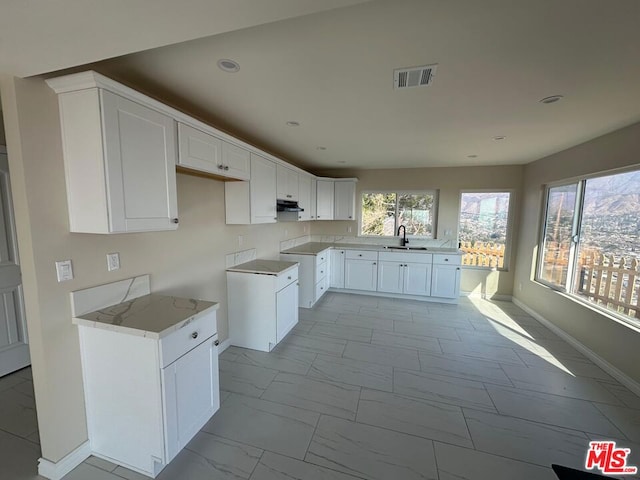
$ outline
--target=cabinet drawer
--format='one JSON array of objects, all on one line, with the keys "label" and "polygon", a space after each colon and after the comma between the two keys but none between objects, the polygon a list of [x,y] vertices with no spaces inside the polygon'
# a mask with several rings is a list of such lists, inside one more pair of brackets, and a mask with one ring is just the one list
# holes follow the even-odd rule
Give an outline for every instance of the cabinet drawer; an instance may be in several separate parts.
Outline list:
[{"label": "cabinet drawer", "polygon": [[328,285],[326,277],[325,278],[319,281],[315,286],[315,297],[316,301],[321,298],[322,295],[326,292],[328,288]]},{"label": "cabinet drawer", "polygon": [[432,263],[433,255],[429,253],[418,253],[396,252],[379,252],[379,260],[381,261],[401,262],[414,263]]},{"label": "cabinet drawer", "polygon": [[298,267],[287,271],[277,276],[276,287],[276,292],[281,290],[293,282],[298,280]]},{"label": "cabinet drawer", "polygon": [[324,250],[316,255],[316,265],[318,266],[323,263],[328,261],[330,253],[330,250]]},{"label": "cabinet drawer", "polygon": [[163,368],[171,364],[177,359],[197,346],[217,332],[216,314],[213,310],[185,324],[183,327],[160,339],[161,365]]},{"label": "cabinet drawer", "polygon": [[316,284],[318,282],[327,276],[328,270],[328,262],[325,262],[321,264],[316,266],[316,276],[315,280]]},{"label": "cabinet drawer", "polygon": [[456,265],[461,265],[462,260],[462,256],[460,255],[437,254],[433,254],[433,264]]},{"label": "cabinet drawer", "polygon": [[346,250],[346,259],[367,260],[378,261],[378,251],[356,250]]}]

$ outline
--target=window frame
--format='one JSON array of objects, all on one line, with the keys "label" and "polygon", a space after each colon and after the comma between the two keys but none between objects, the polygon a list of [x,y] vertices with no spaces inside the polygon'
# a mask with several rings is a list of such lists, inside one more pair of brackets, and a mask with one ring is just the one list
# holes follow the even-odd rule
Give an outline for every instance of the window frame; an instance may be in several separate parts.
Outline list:
[{"label": "window frame", "polygon": [[[567,285],[571,285],[574,280],[578,259],[575,253],[582,237],[580,235],[582,224],[582,212],[587,180],[632,172],[640,172],[640,164],[630,166],[587,174],[566,179],[550,182],[543,184],[542,207],[540,211],[539,228],[534,275],[532,281],[544,286],[568,299],[584,306],[610,319],[640,332],[640,318],[629,317],[590,301],[573,292],[571,288],[567,289]],[[544,258],[543,246],[547,222],[546,218],[550,188],[565,186],[577,183],[578,189],[576,196],[576,208],[574,212],[574,223],[572,229],[573,236],[576,240],[572,242],[572,248],[568,264],[570,268],[567,273],[567,283],[562,287],[544,280],[540,276]]]},{"label": "window frame", "polygon": [[437,239],[437,227],[439,200],[439,190],[435,189],[415,190],[376,189],[361,190],[358,205],[358,230],[357,237],[368,238],[374,238],[385,239],[398,238],[398,235],[374,235],[362,233],[363,223],[363,204],[362,199],[365,194],[390,194],[392,193],[396,195],[394,229],[397,234],[398,224],[397,226],[398,212],[398,197],[401,195],[420,195],[431,194],[434,198],[432,209],[432,236],[421,236],[406,234],[407,239],[424,240],[433,240]]},{"label": "window frame", "polygon": [[481,266],[463,265],[463,268],[473,270],[495,271],[508,272],[510,264],[513,238],[513,227],[515,219],[514,208],[516,193],[515,189],[507,188],[503,189],[466,189],[460,190],[458,213],[458,222],[457,226],[458,230],[458,244],[460,241],[460,221],[462,205],[462,195],[465,193],[509,193],[509,198],[505,244],[504,260],[502,268],[495,267]]}]

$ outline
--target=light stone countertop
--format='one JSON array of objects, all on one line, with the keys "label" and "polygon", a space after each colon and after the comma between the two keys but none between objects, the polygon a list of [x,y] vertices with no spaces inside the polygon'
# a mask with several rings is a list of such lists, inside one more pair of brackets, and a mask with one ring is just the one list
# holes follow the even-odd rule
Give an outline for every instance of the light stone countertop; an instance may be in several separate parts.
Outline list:
[{"label": "light stone countertop", "polygon": [[182,327],[207,310],[219,308],[219,303],[213,302],[172,296],[149,294],[118,304],[102,308],[94,312],[83,314],[73,318],[73,324],[98,328],[157,339],[161,338]]},{"label": "light stone countertop", "polygon": [[278,275],[297,266],[299,262],[293,262],[274,260],[265,260],[258,259],[241,264],[228,268],[227,269],[228,272],[236,272],[260,274],[274,275]]},{"label": "light stone countertop", "polygon": [[462,255],[463,252],[455,248],[447,248],[429,247],[425,250],[408,250],[387,248],[383,245],[367,244],[347,243],[309,242],[281,251],[281,254],[316,255],[329,248],[355,250],[365,250],[383,252],[421,253],[451,254]]}]

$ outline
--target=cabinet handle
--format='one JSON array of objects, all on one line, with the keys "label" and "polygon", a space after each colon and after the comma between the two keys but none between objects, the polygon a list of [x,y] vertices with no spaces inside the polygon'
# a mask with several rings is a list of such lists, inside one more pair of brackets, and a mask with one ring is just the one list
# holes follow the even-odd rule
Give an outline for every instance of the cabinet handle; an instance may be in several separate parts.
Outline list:
[{"label": "cabinet handle", "polygon": [[217,165],[217,168],[221,170],[223,169],[223,165],[222,164],[218,164],[220,165]]},{"label": "cabinet handle", "polygon": [[191,335],[191,336],[193,339],[197,339],[198,335],[198,334],[197,330],[195,333],[194,331]]},{"label": "cabinet handle", "polygon": [[352,216],[347,217],[350,219],[352,219]]},{"label": "cabinet handle", "polygon": [[459,266],[456,270],[461,270]]},{"label": "cabinet handle", "polygon": [[288,280],[291,280],[292,277],[290,276],[288,276]]},{"label": "cabinet handle", "polygon": [[360,254],[357,256],[361,257],[364,255]]},{"label": "cabinet handle", "polygon": [[219,346],[219,342],[220,344],[219,340],[215,340],[214,342],[214,346]]},{"label": "cabinet handle", "polygon": [[373,265],[376,265],[376,262],[373,262]]},{"label": "cabinet handle", "polygon": [[320,218],[319,214],[316,218]]},{"label": "cabinet handle", "polygon": [[274,220],[277,220],[277,217],[274,217]]},{"label": "cabinet handle", "polygon": [[229,169],[229,166],[226,166],[225,164],[224,169],[226,171],[230,170]]},{"label": "cabinet handle", "polygon": [[287,198],[292,198],[292,195],[286,195]]},{"label": "cabinet handle", "polygon": [[447,262],[450,260],[447,258],[445,258],[444,261]]},{"label": "cabinet handle", "polygon": [[321,271],[319,272],[322,274],[325,272]]},{"label": "cabinet handle", "polygon": [[177,218],[175,218],[171,221],[175,224],[178,224],[179,223],[179,219]]},{"label": "cabinet handle", "polygon": [[300,219],[303,217],[301,216],[297,217]]}]

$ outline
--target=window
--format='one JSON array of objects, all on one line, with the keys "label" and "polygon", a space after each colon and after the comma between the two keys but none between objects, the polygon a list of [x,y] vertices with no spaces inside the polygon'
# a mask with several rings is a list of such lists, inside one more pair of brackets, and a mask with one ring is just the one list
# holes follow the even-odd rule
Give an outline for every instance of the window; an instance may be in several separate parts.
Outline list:
[{"label": "window", "polygon": [[436,192],[432,191],[423,192],[363,192],[362,197],[361,220],[361,235],[382,236],[396,236],[399,225],[405,225],[407,236],[434,238],[435,212],[437,200]]},{"label": "window", "polygon": [[510,192],[463,192],[461,196],[459,226],[459,240],[461,249],[465,252],[463,259],[463,265],[506,269],[505,258],[508,244],[509,224]]},{"label": "window", "polygon": [[545,213],[536,279],[542,283],[627,318],[640,318],[638,299],[640,291],[640,224],[637,213],[640,209],[640,170],[584,179],[576,182],[547,188]]}]

